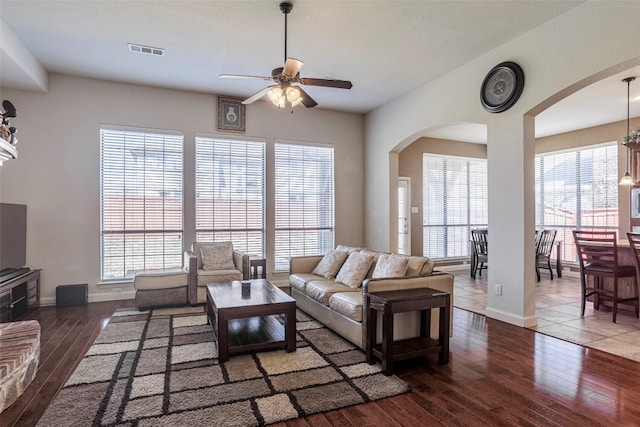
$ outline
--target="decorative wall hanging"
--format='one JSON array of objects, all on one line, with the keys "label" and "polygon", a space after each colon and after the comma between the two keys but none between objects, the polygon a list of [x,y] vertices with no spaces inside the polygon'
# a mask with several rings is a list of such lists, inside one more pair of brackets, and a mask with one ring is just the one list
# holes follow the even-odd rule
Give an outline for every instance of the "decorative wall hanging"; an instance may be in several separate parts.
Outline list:
[{"label": "decorative wall hanging", "polygon": [[497,113],[505,111],[514,105],[522,93],[524,85],[524,73],[521,67],[517,64],[513,62],[503,62],[492,68],[483,80],[480,93],[481,103],[486,110],[493,113]]},{"label": "decorative wall hanging", "polygon": [[242,99],[223,97],[218,97],[218,111],[217,126],[218,130],[241,132],[245,132],[245,106],[242,102]]}]

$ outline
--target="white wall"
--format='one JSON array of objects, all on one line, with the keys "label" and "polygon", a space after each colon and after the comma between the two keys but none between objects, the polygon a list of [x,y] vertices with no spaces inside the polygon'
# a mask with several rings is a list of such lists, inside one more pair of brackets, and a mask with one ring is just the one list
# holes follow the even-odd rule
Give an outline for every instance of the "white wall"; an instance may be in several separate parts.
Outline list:
[{"label": "white wall", "polygon": [[[575,83],[574,91],[592,82],[595,74],[600,78],[617,73],[640,63],[640,46],[637,35],[629,28],[636,28],[640,18],[640,8],[636,2],[610,2],[588,2],[443,76],[437,80],[368,114],[365,119],[365,136],[366,246],[375,249],[388,249],[392,241],[393,225],[391,219],[396,217],[393,189],[397,178],[389,166],[390,152],[404,148],[431,128],[453,123],[466,122],[486,124],[488,132],[489,204],[489,219],[492,249],[489,262],[489,290],[497,283],[504,284],[504,295],[499,297],[490,292],[487,315],[519,325],[532,325],[536,323],[533,294],[535,283],[533,266],[527,260],[532,259],[533,247],[530,243],[534,230],[533,161],[533,119],[524,117],[531,110],[540,113],[538,105],[550,106],[544,101]],[[519,101],[507,112],[492,115],[483,110],[479,100],[479,88],[486,73],[495,65],[506,60],[515,61],[523,67],[526,78],[524,91]]]},{"label": "white wall", "polygon": [[[100,269],[99,129],[104,124],[184,131],[185,146],[185,246],[191,246],[194,227],[194,138],[196,133],[221,134],[216,129],[217,100],[215,95],[164,89],[52,74],[49,79],[49,92],[45,94],[2,88],[1,97],[13,101],[19,116],[11,121],[18,129],[18,159],[5,162],[0,169],[0,202],[28,204],[27,266],[42,269],[42,298],[44,303],[55,303],[55,286],[64,284],[89,283],[89,301],[132,297],[130,285],[122,286],[123,294],[113,294],[110,288],[98,286]],[[267,150],[271,150],[276,139],[334,144],[335,150],[336,225],[336,243],[359,245],[364,244],[363,147],[363,119],[361,115],[335,112],[316,108],[312,110],[296,109],[294,113],[276,109],[264,101],[247,106],[246,137],[264,138],[267,142]]]}]

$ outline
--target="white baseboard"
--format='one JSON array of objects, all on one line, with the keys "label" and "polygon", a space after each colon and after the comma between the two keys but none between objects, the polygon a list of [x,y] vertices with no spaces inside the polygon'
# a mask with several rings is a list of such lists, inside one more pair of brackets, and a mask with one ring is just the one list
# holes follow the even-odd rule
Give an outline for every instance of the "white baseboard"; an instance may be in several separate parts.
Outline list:
[{"label": "white baseboard", "polygon": [[[116,292],[112,291],[96,293],[90,293],[88,296],[88,303],[96,302],[100,302],[122,300],[135,299],[135,291],[134,289],[122,291],[124,290],[117,288]],[[43,306],[56,306],[56,300],[55,296],[53,297],[41,298],[40,305]]]},{"label": "white baseboard", "polygon": [[484,313],[486,317],[492,318],[498,320],[518,326],[528,328],[536,326],[538,324],[538,320],[537,316],[523,317],[491,308],[487,308]]},{"label": "white baseboard", "polygon": [[440,266],[436,265],[433,270],[436,270],[445,272],[458,271],[469,270],[471,265],[467,264],[456,264],[454,265],[444,265]]}]

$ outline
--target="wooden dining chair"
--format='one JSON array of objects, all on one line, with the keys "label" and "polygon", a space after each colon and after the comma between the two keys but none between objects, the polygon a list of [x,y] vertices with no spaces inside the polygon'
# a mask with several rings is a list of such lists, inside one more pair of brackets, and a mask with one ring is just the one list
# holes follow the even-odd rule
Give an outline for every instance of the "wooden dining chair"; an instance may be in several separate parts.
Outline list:
[{"label": "wooden dining chair", "polygon": [[472,229],[471,232],[472,252],[471,263],[471,277],[475,279],[478,271],[480,272],[480,278],[483,269],[487,269],[488,255],[488,229]]},{"label": "wooden dining chair", "polygon": [[553,273],[550,261],[551,257],[551,253],[556,236],[557,230],[545,229],[538,232],[536,237],[536,260],[535,264],[537,279],[537,281],[541,281],[540,268],[548,269],[552,280],[553,280]]},{"label": "wooden dining chair", "polygon": [[[635,264],[636,272],[636,290],[638,299],[636,307],[640,307],[640,233],[628,232],[627,237],[631,248],[633,252]],[[640,328],[640,322],[639,325]]]},{"label": "wooden dining chair", "polygon": [[[635,265],[618,265],[617,238],[617,233],[610,231],[599,231],[573,230],[574,239],[580,265],[580,271],[582,295],[581,300],[581,316],[584,316],[586,298],[593,295],[594,308],[598,309],[601,301],[611,301],[613,306],[613,322],[616,323],[618,303],[632,302],[635,306],[635,313],[638,317],[638,298],[618,298],[618,279],[622,277],[633,277],[637,288],[636,269]],[[605,278],[611,278],[613,282],[613,289],[606,289],[604,285]],[[592,276],[593,283],[588,281],[587,276]]]}]

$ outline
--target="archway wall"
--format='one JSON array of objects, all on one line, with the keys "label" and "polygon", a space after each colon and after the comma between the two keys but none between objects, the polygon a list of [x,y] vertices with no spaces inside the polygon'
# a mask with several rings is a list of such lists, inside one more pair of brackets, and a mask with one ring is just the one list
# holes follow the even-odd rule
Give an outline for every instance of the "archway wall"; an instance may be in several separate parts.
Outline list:
[{"label": "archway wall", "polygon": [[[490,291],[488,315],[513,323],[525,325],[535,324],[535,308],[530,297],[533,291],[534,271],[528,260],[533,254],[530,236],[534,229],[533,165],[534,115],[565,96],[591,83],[596,75],[600,78],[619,72],[640,62],[640,44],[629,29],[635,28],[640,20],[640,10],[635,2],[586,2],[551,21],[437,79],[432,82],[369,113],[365,119],[365,245],[371,249],[391,250],[395,204],[390,202],[395,194],[398,168],[389,166],[398,158],[389,154],[405,147],[422,135],[425,129],[460,122],[487,124],[487,149],[489,173],[489,219],[494,259],[501,259],[489,272],[490,290],[497,283],[505,284],[505,295],[498,298]],[[524,68],[526,84],[520,100],[507,112],[491,115],[483,109],[479,100],[479,91],[482,80],[491,67],[505,60],[515,61]]]}]

